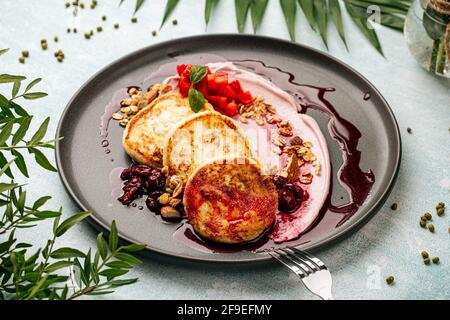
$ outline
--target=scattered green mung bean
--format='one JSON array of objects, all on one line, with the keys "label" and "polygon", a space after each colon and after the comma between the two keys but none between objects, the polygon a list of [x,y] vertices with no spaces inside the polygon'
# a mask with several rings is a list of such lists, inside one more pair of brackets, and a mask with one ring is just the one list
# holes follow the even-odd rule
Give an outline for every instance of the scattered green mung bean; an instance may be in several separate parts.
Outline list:
[{"label": "scattered green mung bean", "polygon": [[434,264],[439,264],[440,259],[438,258],[440,257],[434,257],[433,256],[432,261]]},{"label": "scattered green mung bean", "polygon": [[79,5],[81,9],[84,9],[85,7],[84,3],[80,3],[80,5]]},{"label": "scattered green mung bean", "polygon": [[102,21],[106,21],[107,19],[107,17],[106,16],[102,16]]},{"label": "scattered green mung bean", "polygon": [[392,285],[393,284],[395,279],[394,278],[393,276],[390,276],[386,278],[386,281],[388,285]]},{"label": "scattered green mung bean", "polygon": [[62,56],[58,56],[57,59],[58,62],[63,62],[64,58]]},{"label": "scattered green mung bean", "polygon": [[155,29],[153,32],[152,30],[152,35],[153,37],[157,36],[157,32]]},{"label": "scattered green mung bean", "polygon": [[115,25],[114,23],[114,28],[117,29],[119,28],[119,24],[117,22]]},{"label": "scattered green mung bean", "polygon": [[77,33],[77,28],[73,28],[73,32],[76,33]]},{"label": "scattered green mung bean", "polygon": [[444,207],[441,207],[436,210],[438,216],[440,216],[444,215],[445,209]]},{"label": "scattered green mung bean", "polygon": [[59,39],[56,35],[54,38],[54,42],[59,42]]},{"label": "scattered green mung bean", "polygon": [[424,251],[423,252],[422,250],[421,255],[423,258],[424,259],[429,258],[429,256],[428,252]]},{"label": "scattered green mung bean", "polygon": [[425,228],[427,223],[425,222],[427,221],[421,220],[420,221],[420,226],[424,228]]},{"label": "scattered green mung bean", "polygon": [[393,203],[391,206],[391,209],[395,211],[396,209],[397,211],[398,204],[397,203]]},{"label": "scattered green mung bean", "polygon": [[424,214],[424,217],[427,218],[425,219],[429,221],[433,218],[432,217],[431,213],[427,212]]},{"label": "scattered green mung bean", "polygon": [[25,58],[29,57],[29,51],[27,50],[23,50],[22,52],[22,56]]},{"label": "scattered green mung bean", "polygon": [[90,36],[93,36],[94,35],[94,31],[92,29],[90,32]]},{"label": "scattered green mung bean", "polygon": [[71,33],[71,29],[69,28],[67,28],[67,33]]},{"label": "scattered green mung bean", "polygon": [[97,32],[102,32],[103,30],[104,29],[100,26],[98,27],[97,28]]},{"label": "scattered green mung bean", "polygon": [[407,131],[410,135],[412,133],[412,129],[409,127],[408,126]]},{"label": "scattered green mung bean", "polygon": [[425,258],[423,261],[425,265],[429,265],[430,263],[430,259],[429,258]]},{"label": "scattered green mung bean", "polygon": [[41,46],[43,50],[47,50],[48,49],[48,45],[47,42],[43,42],[42,44],[41,42]]},{"label": "scattered green mung bean", "polygon": [[175,18],[172,22],[173,25],[177,25],[178,23],[178,22]]},{"label": "scattered green mung bean", "polygon": [[65,5],[66,8],[69,8],[70,7],[70,3],[68,2],[66,2]]},{"label": "scattered green mung bean", "polygon": [[429,231],[433,233],[435,232],[435,228],[433,224],[429,224],[428,227]]},{"label": "scattered green mung bean", "polygon": [[25,62],[25,58],[23,57],[19,57],[19,59],[18,59],[20,63],[24,64]]},{"label": "scattered green mung bean", "polygon": [[133,23],[137,23],[137,17],[132,17],[131,22]]},{"label": "scattered green mung bean", "polygon": [[84,35],[84,36],[86,39],[90,39],[90,37],[91,37],[89,32],[86,32]]}]

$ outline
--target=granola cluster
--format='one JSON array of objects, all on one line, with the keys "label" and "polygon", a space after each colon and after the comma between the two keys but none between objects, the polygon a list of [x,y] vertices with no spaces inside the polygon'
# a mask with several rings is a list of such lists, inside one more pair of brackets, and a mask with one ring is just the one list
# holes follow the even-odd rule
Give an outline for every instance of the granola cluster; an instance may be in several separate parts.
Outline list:
[{"label": "granola cluster", "polygon": [[132,87],[128,89],[128,94],[131,98],[124,99],[121,103],[120,113],[114,113],[111,118],[118,121],[120,125],[125,127],[132,117],[158,97],[172,90],[171,86],[163,84],[155,84],[148,88],[148,92],[143,92],[140,88],[136,87]]}]

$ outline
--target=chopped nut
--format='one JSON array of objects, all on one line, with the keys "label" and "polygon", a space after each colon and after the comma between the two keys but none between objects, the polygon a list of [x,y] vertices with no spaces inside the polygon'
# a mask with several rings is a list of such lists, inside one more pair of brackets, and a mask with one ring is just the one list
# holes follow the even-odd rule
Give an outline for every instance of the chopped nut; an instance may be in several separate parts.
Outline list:
[{"label": "chopped nut", "polygon": [[119,123],[120,125],[125,127],[128,123],[130,121],[127,119],[123,119],[119,121]]},{"label": "chopped nut", "polygon": [[176,208],[179,204],[180,206],[180,204],[182,200],[180,199],[173,199],[175,198],[171,199],[169,202],[169,205],[174,208]]},{"label": "chopped nut", "polygon": [[276,109],[273,105],[267,104],[266,103],[266,108],[269,113],[276,114]]},{"label": "chopped nut", "polygon": [[122,115],[118,113],[114,113],[112,116],[113,119],[116,120],[121,120],[123,119],[123,115]]},{"label": "chopped nut", "polygon": [[265,122],[263,118],[262,117],[258,117],[256,120],[257,125],[262,126],[264,126]]},{"label": "chopped nut", "polygon": [[127,98],[129,99],[124,99],[121,103],[121,105],[126,106],[130,106],[132,103],[132,99]]},{"label": "chopped nut", "polygon": [[134,114],[138,112],[139,110],[138,106],[134,105],[131,105],[130,108],[130,113]]},{"label": "chopped nut", "polygon": [[131,96],[139,93],[139,89],[136,87],[131,87],[130,89],[129,87],[128,94]]},{"label": "chopped nut", "polygon": [[163,205],[169,204],[169,203],[171,199],[171,195],[169,193],[165,193],[161,195],[158,200],[159,200],[159,202]]},{"label": "chopped nut", "polygon": [[300,182],[303,184],[311,184],[313,179],[313,176],[311,172],[303,172],[301,177],[300,178]]},{"label": "chopped nut", "polygon": [[120,110],[122,113],[129,113],[130,111],[130,107],[121,107]]},{"label": "chopped nut", "polygon": [[278,121],[274,116],[269,114],[270,115],[266,115],[266,119],[267,123],[272,124],[274,124],[278,122]]},{"label": "chopped nut", "polygon": [[246,118],[241,116],[240,119],[241,122],[245,124],[246,124],[250,121]]},{"label": "chopped nut", "polygon": [[273,134],[271,138],[272,141],[276,146],[283,147],[286,145],[286,141],[277,134]]},{"label": "chopped nut", "polygon": [[180,182],[176,187],[173,192],[173,197],[176,198],[182,194],[184,190],[184,183],[182,182]]},{"label": "chopped nut", "polygon": [[295,136],[289,140],[290,145],[293,146],[297,145],[301,145],[303,144],[303,140],[298,136]]},{"label": "chopped nut", "polygon": [[180,219],[182,216],[180,212],[176,209],[170,206],[165,206],[161,208],[161,216],[166,219]]},{"label": "chopped nut", "polygon": [[292,154],[288,161],[288,162],[285,168],[280,172],[279,176],[291,181],[295,181],[298,177],[299,172],[297,171],[299,170],[298,159],[296,155]]},{"label": "chopped nut", "polygon": [[289,127],[281,127],[277,130],[279,131],[277,132],[283,136],[289,137],[293,135],[293,132],[291,128]]}]

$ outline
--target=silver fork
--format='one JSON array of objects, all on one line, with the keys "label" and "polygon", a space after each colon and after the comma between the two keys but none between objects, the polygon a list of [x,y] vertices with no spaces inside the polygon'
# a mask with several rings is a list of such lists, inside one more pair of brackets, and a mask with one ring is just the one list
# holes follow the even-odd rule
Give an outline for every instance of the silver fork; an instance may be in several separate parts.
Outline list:
[{"label": "silver fork", "polygon": [[307,288],[314,294],[325,300],[332,300],[332,279],[329,270],[321,260],[305,252],[293,247],[287,247],[283,249],[278,249],[268,252],[270,255],[299,276]]}]

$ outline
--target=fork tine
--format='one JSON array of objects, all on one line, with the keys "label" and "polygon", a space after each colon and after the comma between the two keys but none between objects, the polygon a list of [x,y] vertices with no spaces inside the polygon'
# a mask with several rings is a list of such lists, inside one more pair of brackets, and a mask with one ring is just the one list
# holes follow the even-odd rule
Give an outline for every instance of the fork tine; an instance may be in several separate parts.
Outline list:
[{"label": "fork tine", "polygon": [[309,275],[315,272],[315,270],[311,269],[300,260],[298,259],[294,259],[292,254],[287,253],[279,249],[274,251],[282,257],[288,260],[298,268],[299,268],[307,275]]},{"label": "fork tine", "polygon": [[299,263],[302,264],[307,265],[312,272],[320,271],[321,270],[320,267],[313,263],[307,259],[306,259],[301,256],[297,255],[297,253],[289,248],[288,246],[287,248],[283,249],[279,249],[282,251],[286,254],[290,256],[289,257],[295,260]]},{"label": "fork tine", "polygon": [[286,247],[289,249],[293,251],[297,254],[309,260],[316,265],[321,269],[327,269],[327,268],[323,262],[319,259],[310,255],[309,254],[294,247]]},{"label": "fork tine", "polygon": [[307,273],[306,273],[301,269],[294,264],[288,262],[290,261],[276,252],[274,251],[270,251],[272,252],[268,252],[271,256],[277,260],[292,271],[302,279],[307,276]]}]

